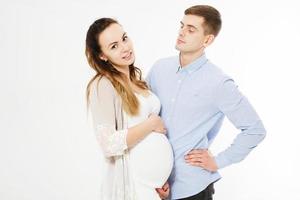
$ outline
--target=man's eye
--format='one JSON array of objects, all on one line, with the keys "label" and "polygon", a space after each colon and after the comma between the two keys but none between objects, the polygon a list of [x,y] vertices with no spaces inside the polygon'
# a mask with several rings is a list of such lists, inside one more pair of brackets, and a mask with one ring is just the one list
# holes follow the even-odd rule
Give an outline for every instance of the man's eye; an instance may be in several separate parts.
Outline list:
[{"label": "man's eye", "polygon": [[123,39],[123,41],[126,41],[128,38],[128,36],[124,36]]}]

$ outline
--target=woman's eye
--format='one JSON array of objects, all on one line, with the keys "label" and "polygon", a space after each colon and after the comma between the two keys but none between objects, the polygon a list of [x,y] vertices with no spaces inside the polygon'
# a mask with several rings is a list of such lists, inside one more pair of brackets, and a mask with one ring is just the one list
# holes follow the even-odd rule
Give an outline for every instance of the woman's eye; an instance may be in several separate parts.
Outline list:
[{"label": "woman's eye", "polygon": [[112,46],[111,49],[113,49],[117,48],[117,45],[116,44]]},{"label": "woman's eye", "polygon": [[128,36],[124,36],[123,39],[123,41],[126,41],[128,38]]}]

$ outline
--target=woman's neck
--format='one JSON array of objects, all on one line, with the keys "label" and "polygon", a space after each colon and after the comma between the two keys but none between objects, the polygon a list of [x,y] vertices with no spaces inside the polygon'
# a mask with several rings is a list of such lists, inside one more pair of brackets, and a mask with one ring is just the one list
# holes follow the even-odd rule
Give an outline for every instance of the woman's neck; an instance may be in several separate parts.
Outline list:
[{"label": "woman's neck", "polygon": [[122,73],[126,75],[125,76],[129,79],[127,80],[130,80],[129,76],[130,78],[129,70],[129,66],[118,66],[120,67],[115,66],[113,67],[116,67],[117,70]]}]

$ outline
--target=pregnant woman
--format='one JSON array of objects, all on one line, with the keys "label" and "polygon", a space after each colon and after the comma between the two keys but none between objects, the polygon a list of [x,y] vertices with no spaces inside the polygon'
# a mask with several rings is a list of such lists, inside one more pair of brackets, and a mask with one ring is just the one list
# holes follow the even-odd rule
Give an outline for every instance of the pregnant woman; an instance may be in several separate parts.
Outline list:
[{"label": "pregnant woman", "polygon": [[171,172],[173,164],[173,155],[171,147],[166,136],[166,131],[162,121],[158,114],[160,110],[160,101],[148,88],[146,82],[141,79],[141,73],[140,69],[134,66],[135,57],[131,41],[122,27],[116,20],[109,18],[102,18],[97,20],[89,27],[86,38],[86,55],[89,65],[93,68],[96,73],[87,86],[87,100],[89,104],[93,120],[94,129],[99,143],[105,158],[104,177],[101,189],[101,200],[161,200],[155,189],[163,186],[167,180]]}]

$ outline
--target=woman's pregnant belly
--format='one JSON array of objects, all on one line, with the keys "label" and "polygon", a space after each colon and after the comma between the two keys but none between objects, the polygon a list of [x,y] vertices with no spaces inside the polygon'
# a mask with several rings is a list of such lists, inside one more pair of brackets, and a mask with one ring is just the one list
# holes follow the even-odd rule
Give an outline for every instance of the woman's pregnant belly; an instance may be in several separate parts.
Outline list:
[{"label": "woman's pregnant belly", "polygon": [[170,144],[166,136],[160,133],[152,132],[138,144],[130,150],[130,163],[133,175],[138,182],[142,183],[154,188],[160,188],[167,180],[170,175],[173,165],[173,152]]}]

